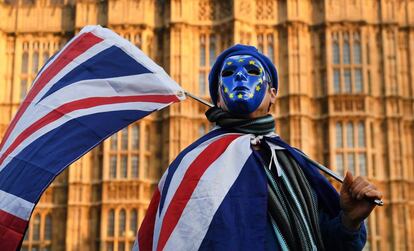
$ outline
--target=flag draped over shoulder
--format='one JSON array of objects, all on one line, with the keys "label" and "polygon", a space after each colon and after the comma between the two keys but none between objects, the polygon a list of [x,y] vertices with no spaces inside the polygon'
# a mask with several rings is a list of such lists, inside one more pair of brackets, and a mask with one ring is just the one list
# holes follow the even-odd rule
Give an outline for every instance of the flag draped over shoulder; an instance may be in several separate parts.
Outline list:
[{"label": "flag draped over shoulder", "polygon": [[[251,140],[255,135],[230,132],[223,129],[215,129],[204,136],[182,151],[170,165],[162,177],[152,199],[137,236],[133,249],[134,251],[187,250],[265,250],[265,242],[268,207],[267,208],[268,192],[266,175],[261,162],[251,148]],[[299,165],[308,179],[318,198],[318,203],[331,218],[339,214],[339,195],[325,177],[321,175],[316,167],[275,134],[262,139],[286,149]]]},{"label": "flag draped over shoulder", "polygon": [[136,47],[110,30],[97,26],[87,26],[48,61],[38,74],[26,98],[25,98],[5,134],[0,145],[0,236],[1,250],[15,250],[20,246],[31,214],[42,193],[59,173],[106,138],[131,123],[184,98],[183,91],[164,71]]}]

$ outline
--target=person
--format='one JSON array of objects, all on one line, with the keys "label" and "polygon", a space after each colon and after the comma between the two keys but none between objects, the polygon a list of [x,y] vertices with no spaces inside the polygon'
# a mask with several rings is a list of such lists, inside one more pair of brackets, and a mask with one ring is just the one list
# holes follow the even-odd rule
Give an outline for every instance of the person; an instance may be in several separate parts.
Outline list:
[{"label": "person", "polygon": [[134,249],[145,250],[345,250],[362,250],[366,241],[366,230],[363,222],[375,207],[371,200],[382,198],[381,194],[375,186],[362,177],[353,178],[351,173],[347,172],[339,194],[319,171],[296,150],[274,133],[275,123],[273,118],[269,113],[271,106],[275,103],[278,86],[278,73],[271,61],[254,47],[245,45],[235,45],[224,51],[216,60],[209,75],[210,95],[215,106],[206,112],[207,119],[217,124],[214,129],[184,150],[171,164],[162,178],[138,234]]}]

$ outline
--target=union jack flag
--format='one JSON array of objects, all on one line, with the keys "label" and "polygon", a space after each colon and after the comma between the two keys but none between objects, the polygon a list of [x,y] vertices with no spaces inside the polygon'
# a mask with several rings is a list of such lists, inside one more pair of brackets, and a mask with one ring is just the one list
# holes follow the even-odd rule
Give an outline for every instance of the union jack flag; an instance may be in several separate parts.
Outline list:
[{"label": "union jack flag", "polygon": [[[256,137],[251,134],[236,133],[219,128],[211,131],[182,151],[166,170],[160,181],[151,201],[144,219],[139,230],[133,247],[133,251],[190,250],[265,250],[265,239],[267,228],[268,192],[267,182],[262,163],[256,152],[251,149],[251,140]],[[277,148],[283,149],[289,152],[302,169],[309,181],[317,196],[321,206],[327,214],[333,217],[339,214],[339,199],[338,194],[325,177],[321,175],[313,164],[309,162],[292,147],[275,134],[269,134],[262,139]]]},{"label": "union jack flag", "polygon": [[97,26],[87,26],[61,49],[39,72],[27,96],[24,100],[6,132],[0,145],[0,236],[1,250],[15,250],[20,246],[32,212],[42,193],[59,173],[106,138],[127,125],[155,111],[165,107],[184,98],[183,91],[164,71],[136,47],[110,30]]}]

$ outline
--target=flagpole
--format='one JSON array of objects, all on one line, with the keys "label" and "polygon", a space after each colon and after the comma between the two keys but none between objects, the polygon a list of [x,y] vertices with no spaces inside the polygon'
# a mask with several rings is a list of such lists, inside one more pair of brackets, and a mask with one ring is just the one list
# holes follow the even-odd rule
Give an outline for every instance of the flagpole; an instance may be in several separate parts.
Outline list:
[{"label": "flagpole", "polygon": [[[328,168],[313,160],[300,151],[294,148],[293,147],[294,150],[307,160],[313,164],[320,170],[330,176],[337,181],[341,183],[345,182],[344,181],[344,178],[339,175]],[[214,107],[214,105],[190,93],[186,91],[185,90],[185,94],[189,97],[205,105],[210,107]],[[384,202],[380,199],[376,199],[372,202],[379,206],[383,206]]]}]

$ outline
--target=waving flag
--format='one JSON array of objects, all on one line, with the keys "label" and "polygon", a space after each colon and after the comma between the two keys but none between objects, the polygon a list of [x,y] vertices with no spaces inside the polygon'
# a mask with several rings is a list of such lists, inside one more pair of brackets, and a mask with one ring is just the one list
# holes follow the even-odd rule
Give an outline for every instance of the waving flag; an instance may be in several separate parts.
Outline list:
[{"label": "waving flag", "polygon": [[[268,198],[268,190],[266,178],[263,168],[263,164],[251,147],[251,139],[256,136],[249,134],[234,133],[223,129],[215,129],[204,136],[182,151],[170,165],[162,177],[154,194],[138,233],[133,249],[135,251],[188,250],[266,250],[265,241],[267,228]],[[263,140],[289,152],[298,164],[308,179],[317,196],[320,208],[331,217],[337,216],[340,210],[338,194],[326,178],[319,173],[318,169],[278,136],[274,134],[266,136]]]},{"label": "waving flag", "polygon": [[97,26],[87,26],[59,52],[51,58],[38,74],[29,92],[7,130],[0,145],[0,236],[1,250],[15,250],[20,246],[31,214],[42,193],[59,173],[102,141],[125,126],[155,111],[165,107],[184,98],[183,91],[164,71],[136,47],[110,30]]}]

